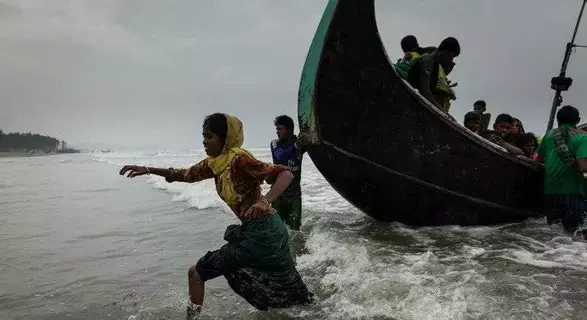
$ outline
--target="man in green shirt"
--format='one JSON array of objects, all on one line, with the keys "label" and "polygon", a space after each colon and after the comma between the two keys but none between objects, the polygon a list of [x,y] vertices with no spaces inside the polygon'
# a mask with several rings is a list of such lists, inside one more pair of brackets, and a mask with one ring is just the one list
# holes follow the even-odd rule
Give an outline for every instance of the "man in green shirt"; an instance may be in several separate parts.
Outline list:
[{"label": "man in green shirt", "polygon": [[[561,221],[565,230],[570,233],[575,232],[582,224],[584,220],[586,207],[585,202],[586,182],[584,175],[587,171],[587,133],[577,130],[576,126],[580,121],[579,111],[571,106],[564,106],[557,112],[557,120],[559,127],[546,133],[538,149],[539,158],[545,163],[545,175],[544,188],[547,220],[549,224]],[[587,237],[587,232],[582,234]]]}]

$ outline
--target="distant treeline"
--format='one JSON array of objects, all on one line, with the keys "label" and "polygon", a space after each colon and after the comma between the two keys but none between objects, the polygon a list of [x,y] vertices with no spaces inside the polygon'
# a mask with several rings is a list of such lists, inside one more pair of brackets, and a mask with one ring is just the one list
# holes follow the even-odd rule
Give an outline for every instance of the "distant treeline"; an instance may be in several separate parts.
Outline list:
[{"label": "distant treeline", "polygon": [[54,137],[30,133],[11,133],[5,134],[0,128],[0,151],[15,151],[38,152],[52,153],[59,152],[77,152],[79,151],[67,147],[66,142],[64,141],[60,141]]}]

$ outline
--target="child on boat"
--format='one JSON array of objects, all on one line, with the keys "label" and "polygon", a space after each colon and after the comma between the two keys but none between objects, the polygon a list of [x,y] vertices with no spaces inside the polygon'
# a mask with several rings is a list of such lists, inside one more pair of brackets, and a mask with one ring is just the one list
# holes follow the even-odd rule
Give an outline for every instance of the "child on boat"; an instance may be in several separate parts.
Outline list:
[{"label": "child on boat", "polygon": [[482,115],[485,113],[486,109],[486,102],[483,100],[478,100],[474,102],[473,107],[473,111]]},{"label": "child on boat", "polygon": [[477,100],[473,105],[473,111],[480,114],[481,118],[480,123],[480,127],[479,132],[482,132],[487,130],[490,122],[491,117],[491,113],[485,113],[487,108],[486,107],[486,102],[483,100]]},{"label": "child on boat", "polygon": [[533,160],[538,160],[538,155],[536,151],[538,147],[538,143],[536,137],[533,133],[520,133],[516,134],[512,133],[512,141],[514,141],[514,144],[523,151],[525,156]]},{"label": "child on boat", "polygon": [[468,129],[474,132],[474,133],[478,133],[480,128],[481,122],[481,115],[476,112],[472,111],[465,114],[463,125]]},{"label": "child on boat", "polygon": [[493,126],[493,130],[487,130],[481,133],[481,136],[494,143],[501,146],[511,153],[515,155],[523,155],[524,153],[521,149],[507,141],[511,132],[511,127],[513,123],[514,118],[508,114],[501,114],[497,116]]},{"label": "child on boat", "polygon": [[511,128],[511,132],[517,134],[525,134],[525,131],[522,123],[520,119],[516,118],[514,118],[514,121]]},{"label": "child on boat", "polygon": [[435,51],[437,47],[431,47],[421,48],[418,43],[416,37],[412,35],[404,36],[400,44],[405,56],[401,59],[398,59],[398,62],[394,66],[395,70],[401,78],[405,79],[412,65],[412,62],[420,57],[422,54],[431,53]]}]

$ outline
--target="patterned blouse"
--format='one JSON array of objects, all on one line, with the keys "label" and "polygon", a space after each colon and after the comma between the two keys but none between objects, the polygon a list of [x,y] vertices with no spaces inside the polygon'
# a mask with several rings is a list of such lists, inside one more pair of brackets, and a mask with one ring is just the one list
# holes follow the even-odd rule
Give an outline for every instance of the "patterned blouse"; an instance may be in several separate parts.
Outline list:
[{"label": "patterned blouse", "polygon": [[[234,158],[230,165],[231,175],[233,182],[235,192],[242,196],[242,201],[231,207],[232,210],[241,221],[245,221],[244,215],[252,204],[261,201],[266,205],[260,211],[271,215],[276,212],[264,198],[261,192],[261,185],[266,179],[274,180],[279,173],[290,170],[287,167],[279,165],[269,164],[244,155],[239,155]],[[221,183],[213,173],[208,164],[208,160],[205,159],[187,169],[176,169],[170,168],[171,175],[165,179],[168,182],[181,182],[192,183],[208,179],[215,178],[216,187],[219,194],[222,189]]]}]

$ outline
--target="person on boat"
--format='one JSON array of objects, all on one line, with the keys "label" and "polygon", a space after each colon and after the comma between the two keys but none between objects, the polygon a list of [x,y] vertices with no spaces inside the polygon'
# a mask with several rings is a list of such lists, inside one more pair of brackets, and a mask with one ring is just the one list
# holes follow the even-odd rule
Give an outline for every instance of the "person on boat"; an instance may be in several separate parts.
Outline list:
[{"label": "person on boat", "polygon": [[439,65],[438,76],[438,80],[436,88],[434,92],[434,96],[436,100],[441,104],[441,110],[448,114],[450,109],[451,104],[451,100],[456,100],[456,96],[452,88],[451,83],[447,76],[452,70],[455,64],[452,60],[448,65]]},{"label": "person on boat", "polygon": [[522,123],[520,119],[516,118],[514,118],[514,121],[511,128],[511,132],[515,134],[525,134],[525,131]]},{"label": "person on boat", "polygon": [[416,37],[413,35],[407,35],[402,39],[400,43],[402,50],[405,54],[404,58],[411,60],[417,58],[423,54],[432,53],[438,49],[434,46],[424,47],[420,47]]},{"label": "person on boat", "polygon": [[[257,309],[280,308],[312,302],[313,295],[306,287],[294,265],[289,246],[289,238],[287,228],[270,203],[282,193],[294,178],[288,167],[261,162],[245,149],[241,148],[244,140],[242,122],[237,118],[228,114],[216,113],[205,118],[203,125],[203,143],[207,157],[198,163],[186,169],[168,169],[131,165],[124,166],[120,171],[121,176],[127,173],[129,178],[150,174],[162,176],[168,182],[184,182],[191,183],[207,179],[214,179],[219,196],[224,200],[241,221],[241,225],[232,225],[227,228],[223,238],[228,242],[218,250],[207,252],[188,272],[189,295],[188,316],[199,314],[204,300],[205,282],[223,275],[232,289]],[[274,183],[269,191],[263,197],[260,185],[265,179],[273,179]]]},{"label": "person on boat", "polygon": [[[566,232],[573,233],[583,224],[586,209],[585,200],[586,184],[585,175],[587,171],[587,133],[575,129],[580,120],[579,110],[569,105],[562,107],[557,113],[558,128],[548,131],[543,138],[542,142],[538,148],[539,159],[544,162],[545,170],[544,190],[545,196],[547,220],[549,224],[561,222]],[[587,236],[583,231],[583,236]]]},{"label": "person on boat", "polygon": [[486,102],[483,100],[477,100],[473,105],[473,111],[479,113],[481,116],[480,130],[478,131],[481,132],[485,131],[488,129],[491,118],[491,114],[489,113],[485,113],[486,111]]},{"label": "person on boat", "polygon": [[398,60],[398,62],[394,65],[395,71],[399,74],[401,78],[405,79],[412,65],[412,62],[420,57],[422,54],[431,53],[435,51],[437,47],[431,47],[421,48],[415,36],[409,35],[403,38],[400,43],[402,50],[404,53],[404,57]]},{"label": "person on boat", "polygon": [[443,108],[440,102],[436,100],[434,94],[437,90],[440,66],[447,66],[452,64],[455,57],[460,56],[460,45],[456,38],[450,37],[443,40],[439,46],[436,52],[422,55],[420,58],[416,59],[408,73],[407,77],[407,81],[415,88],[428,100],[435,106],[442,110]]},{"label": "person on boat", "polygon": [[[285,223],[293,230],[300,230],[302,210],[301,186],[300,186],[303,155],[304,151],[298,143],[298,139],[294,132],[294,122],[292,118],[286,115],[282,115],[275,118],[274,122],[278,139],[271,141],[270,147],[274,164],[287,166],[294,176],[293,180],[282,194],[271,203]],[[274,181],[268,181],[270,184]]]},{"label": "person on boat", "polygon": [[474,132],[474,133],[478,133],[479,131],[481,120],[481,116],[479,113],[471,111],[466,114],[465,113],[464,121],[463,123],[466,128]]},{"label": "person on boat", "polygon": [[482,132],[481,136],[494,143],[501,146],[511,153],[515,155],[523,155],[523,151],[519,148],[513,144],[507,141],[511,132],[511,127],[513,123],[513,117],[508,114],[501,114],[496,117],[495,122],[493,126],[493,130],[487,130]]},{"label": "person on boat", "polygon": [[536,137],[533,133],[522,133],[514,134],[516,133],[511,133],[515,138],[515,145],[523,151],[525,156],[533,160],[538,160],[538,155],[536,151],[538,147],[538,143]]},{"label": "person on boat", "polygon": [[473,107],[473,111],[478,113],[481,115],[483,115],[485,113],[486,109],[486,102],[483,100],[478,100],[474,102]]}]

